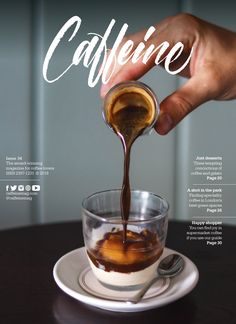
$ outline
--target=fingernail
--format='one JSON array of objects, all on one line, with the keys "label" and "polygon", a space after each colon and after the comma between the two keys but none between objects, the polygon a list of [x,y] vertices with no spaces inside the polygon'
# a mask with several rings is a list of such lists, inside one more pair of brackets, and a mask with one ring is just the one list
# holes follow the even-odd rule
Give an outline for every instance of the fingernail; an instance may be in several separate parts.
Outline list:
[{"label": "fingernail", "polygon": [[171,116],[166,113],[161,113],[157,121],[156,128],[156,129],[159,134],[164,135],[166,134],[173,128],[174,124],[172,119]]}]

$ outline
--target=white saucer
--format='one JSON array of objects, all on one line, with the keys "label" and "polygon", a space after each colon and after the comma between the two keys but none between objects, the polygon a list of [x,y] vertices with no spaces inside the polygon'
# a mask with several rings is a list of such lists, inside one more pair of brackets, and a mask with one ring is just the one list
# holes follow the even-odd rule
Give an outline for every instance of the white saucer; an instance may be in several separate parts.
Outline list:
[{"label": "white saucer", "polygon": [[[108,300],[119,295],[115,291],[104,287],[93,277],[92,272],[88,271],[89,264],[88,261],[85,248],[83,247],[68,253],[59,259],[55,265],[53,271],[54,278],[58,286],[66,293],[76,299],[86,304],[111,311],[122,312],[130,312],[143,311],[149,309],[156,308],[170,303],[179,299],[191,291],[196,285],[198,281],[199,275],[197,268],[191,260],[181,254],[185,261],[185,268],[178,276],[170,280],[170,283],[166,282],[159,283],[158,289],[156,291],[154,286],[149,290],[148,295],[139,304],[128,304],[128,303],[116,300]],[[162,258],[169,254],[179,252],[166,248],[161,258]],[[129,292],[121,292],[127,294],[132,294]],[[89,279],[93,280],[93,283],[91,283]]]}]

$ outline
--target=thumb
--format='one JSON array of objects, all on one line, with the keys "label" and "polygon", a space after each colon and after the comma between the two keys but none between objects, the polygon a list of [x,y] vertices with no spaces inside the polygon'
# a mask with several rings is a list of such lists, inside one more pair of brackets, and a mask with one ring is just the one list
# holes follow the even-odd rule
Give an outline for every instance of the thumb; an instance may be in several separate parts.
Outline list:
[{"label": "thumb", "polygon": [[194,76],[185,83],[182,87],[166,98],[162,102],[160,106],[160,115],[155,126],[157,132],[162,135],[166,134],[172,129],[186,116],[192,111],[200,105],[208,100],[212,99],[212,95],[209,89],[209,83],[204,77]]}]

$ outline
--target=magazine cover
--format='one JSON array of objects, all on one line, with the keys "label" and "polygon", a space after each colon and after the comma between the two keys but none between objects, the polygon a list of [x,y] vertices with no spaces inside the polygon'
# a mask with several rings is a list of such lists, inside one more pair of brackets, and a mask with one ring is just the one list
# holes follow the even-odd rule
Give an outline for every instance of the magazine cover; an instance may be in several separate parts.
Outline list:
[{"label": "magazine cover", "polygon": [[211,324],[236,323],[236,226],[235,200],[236,196],[236,4],[233,0],[217,1],[210,0],[136,1],[35,0],[7,1],[0,0],[0,185],[0,283],[1,297],[0,322],[4,324],[119,323],[124,320],[134,323],[149,323],[164,323]]}]

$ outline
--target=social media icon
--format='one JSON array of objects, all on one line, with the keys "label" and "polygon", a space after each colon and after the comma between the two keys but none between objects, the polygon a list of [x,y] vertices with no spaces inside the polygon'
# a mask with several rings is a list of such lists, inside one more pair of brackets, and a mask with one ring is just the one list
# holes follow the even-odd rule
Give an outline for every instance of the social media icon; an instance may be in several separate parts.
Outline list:
[{"label": "social media icon", "polygon": [[32,191],[40,191],[40,185],[32,185]]},{"label": "social media icon", "polygon": [[17,185],[10,185],[10,191],[15,191],[17,189]]}]

